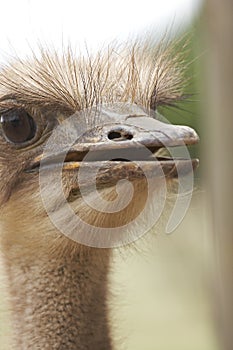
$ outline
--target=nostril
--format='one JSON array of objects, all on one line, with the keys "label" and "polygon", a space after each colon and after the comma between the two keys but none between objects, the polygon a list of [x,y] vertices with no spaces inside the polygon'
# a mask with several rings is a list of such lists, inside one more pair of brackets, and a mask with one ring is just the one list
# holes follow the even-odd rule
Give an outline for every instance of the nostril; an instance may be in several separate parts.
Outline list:
[{"label": "nostril", "polygon": [[111,131],[110,133],[109,131],[108,138],[111,140],[121,138],[121,133],[119,132]]},{"label": "nostril", "polygon": [[127,131],[127,132],[123,130],[117,131],[113,131],[115,130],[108,132],[108,138],[111,140],[118,141],[131,140],[133,137],[133,135]]}]

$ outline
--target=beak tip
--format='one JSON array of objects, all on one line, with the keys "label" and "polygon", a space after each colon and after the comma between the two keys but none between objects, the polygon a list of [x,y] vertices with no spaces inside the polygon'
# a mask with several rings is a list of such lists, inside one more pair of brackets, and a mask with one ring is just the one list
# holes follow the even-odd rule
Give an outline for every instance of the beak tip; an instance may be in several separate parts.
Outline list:
[{"label": "beak tip", "polygon": [[[199,142],[200,139],[196,131],[192,128],[188,126],[182,126],[184,138],[186,144],[189,145],[195,144]],[[187,139],[187,144],[186,142]]]}]

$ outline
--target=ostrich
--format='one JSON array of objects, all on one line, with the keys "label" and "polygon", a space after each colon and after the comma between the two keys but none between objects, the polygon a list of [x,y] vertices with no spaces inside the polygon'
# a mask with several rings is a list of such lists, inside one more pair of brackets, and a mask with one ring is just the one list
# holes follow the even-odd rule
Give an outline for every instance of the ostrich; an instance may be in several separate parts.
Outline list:
[{"label": "ostrich", "polygon": [[[95,244],[84,244],[78,239],[89,235],[88,229],[77,239],[66,234],[51,219],[51,213],[58,212],[57,218],[73,228],[73,233],[82,231],[82,227],[70,225],[66,218],[60,215],[64,203],[56,198],[56,188],[45,187],[48,203],[42,199],[39,177],[41,168],[44,163],[43,179],[48,180],[59,164],[63,146],[66,147],[63,137],[75,133],[75,141],[62,157],[62,187],[65,200],[88,227],[108,229],[122,227],[136,218],[143,209],[148,195],[146,178],[134,161],[142,161],[153,181],[152,193],[155,203],[159,201],[161,180],[156,169],[161,168],[168,183],[176,181],[178,165],[184,174],[188,172],[186,160],[175,160],[158,154],[162,147],[196,143],[198,138],[194,130],[188,127],[170,125],[154,119],[156,109],[162,105],[172,106],[184,99],[183,88],[185,81],[182,54],[173,54],[173,48],[163,42],[154,48],[148,44],[137,43],[123,48],[111,48],[94,56],[90,55],[76,57],[69,47],[60,57],[56,51],[40,49],[40,54],[23,60],[14,60],[0,71],[0,160],[1,246],[6,274],[8,278],[14,336],[12,347],[16,349],[102,350],[113,349],[113,344],[108,309],[109,284],[108,279],[112,251],[105,243],[100,249],[97,244],[102,238],[100,230],[93,237]],[[77,176],[81,164],[86,169],[83,186],[87,197],[95,198],[98,194],[109,203],[117,197],[115,187],[118,181],[126,178],[133,184],[134,194],[125,209],[111,213],[92,208],[83,198]],[[45,146],[57,128],[61,131],[58,138],[52,139],[53,153],[46,155]],[[95,195],[89,177],[97,163],[98,167]],[[158,123],[149,131],[142,127],[149,119]],[[85,121],[85,132],[77,137],[76,132]],[[151,154],[145,156],[138,145],[143,145]],[[73,116],[71,126],[65,127],[69,116]],[[153,215],[154,202],[146,215]],[[127,160],[128,149],[132,158]],[[121,151],[122,156],[116,155],[115,151]],[[91,159],[85,158],[91,152]],[[198,162],[193,160],[193,168]],[[66,130],[62,135],[63,125]]]}]

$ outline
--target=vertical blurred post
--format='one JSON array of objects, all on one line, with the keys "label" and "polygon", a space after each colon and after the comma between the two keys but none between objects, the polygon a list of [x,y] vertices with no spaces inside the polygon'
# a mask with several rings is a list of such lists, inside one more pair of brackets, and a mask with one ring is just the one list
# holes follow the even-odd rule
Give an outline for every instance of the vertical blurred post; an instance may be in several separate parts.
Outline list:
[{"label": "vertical blurred post", "polygon": [[207,35],[206,39],[207,53],[206,69],[207,71],[206,96],[207,100],[206,104],[207,108],[206,138],[205,142],[207,151],[206,156],[207,169],[206,180],[209,192],[209,202],[212,214],[212,227],[215,259],[214,272],[214,276],[216,296],[216,306],[218,326],[222,350],[233,350],[233,0],[206,0],[206,9],[204,19],[204,24]]}]

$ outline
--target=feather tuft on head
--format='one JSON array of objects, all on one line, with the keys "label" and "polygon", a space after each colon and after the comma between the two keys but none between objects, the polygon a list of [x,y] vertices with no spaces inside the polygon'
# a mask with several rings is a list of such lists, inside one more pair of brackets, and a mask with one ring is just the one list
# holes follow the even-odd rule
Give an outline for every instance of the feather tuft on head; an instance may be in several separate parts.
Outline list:
[{"label": "feather tuft on head", "polygon": [[61,56],[54,50],[40,48],[40,54],[24,60],[16,59],[9,65],[3,68],[0,73],[0,101],[1,105],[14,102],[21,105],[34,106],[55,106],[75,111],[91,107],[100,103],[131,102],[154,110],[160,105],[173,105],[184,98],[183,90],[186,83],[184,57],[184,50],[176,50],[177,43],[171,44],[166,40],[162,40],[159,44],[155,45],[149,40],[145,42],[136,41],[132,44],[127,44],[120,46],[109,46],[107,50],[100,51],[95,55],[76,56],[69,46]]}]

